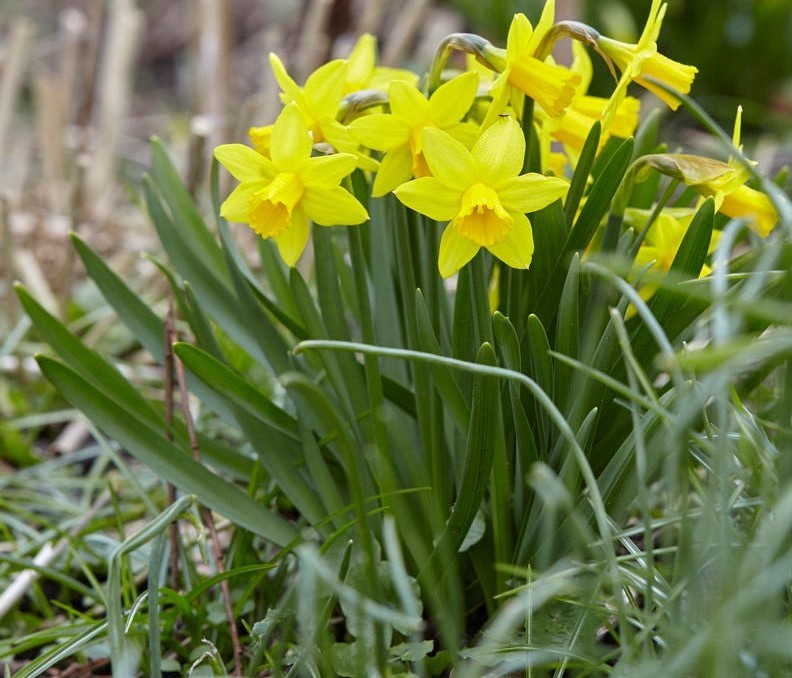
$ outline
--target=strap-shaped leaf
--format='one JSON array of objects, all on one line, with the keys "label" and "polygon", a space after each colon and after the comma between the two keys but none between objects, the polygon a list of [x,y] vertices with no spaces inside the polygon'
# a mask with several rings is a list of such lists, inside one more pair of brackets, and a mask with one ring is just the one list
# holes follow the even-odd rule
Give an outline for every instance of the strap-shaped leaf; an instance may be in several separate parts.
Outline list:
[{"label": "strap-shaped leaf", "polygon": [[235,486],[214,474],[183,451],[151,425],[150,421],[138,417],[135,411],[121,407],[72,369],[53,359],[39,355],[37,359],[43,373],[73,405],[82,411],[103,430],[153,471],[185,492],[195,494],[200,501],[238,525],[281,546],[285,546],[299,537],[298,529],[278,515],[267,510]]},{"label": "strap-shaped leaf", "polygon": [[209,387],[215,390],[236,405],[295,441],[300,440],[296,420],[272,402],[267,396],[252,385],[234,370],[204,351],[190,344],[181,342],[174,345],[174,351],[189,370]]},{"label": "strap-shaped leaf", "polygon": [[[501,422],[499,383],[497,377],[477,373],[473,380],[473,398],[461,479],[454,504],[443,532],[429,560],[422,568],[419,580],[428,576],[432,580],[439,579],[444,568],[445,560],[457,552],[469,530],[484,498],[491,472],[497,435]],[[476,363],[491,366],[496,366],[495,352],[491,345],[483,343],[478,353]]]},{"label": "strap-shaped leaf", "polygon": [[[449,410],[463,432],[466,428],[469,420],[470,410],[454,374],[447,368],[440,366],[432,366],[431,371],[434,382],[443,399],[445,405]],[[416,324],[420,350],[429,353],[441,354],[440,347],[429,317],[429,313],[423,295],[420,290],[416,290]]]},{"label": "strap-shaped leaf", "polygon": [[98,286],[103,296],[113,308],[121,320],[126,325],[141,344],[158,362],[162,363],[164,352],[164,323],[138,295],[128,287],[124,281],[113,271],[104,262],[89,245],[84,242],[78,235],[72,234],[72,241],[89,275]]}]

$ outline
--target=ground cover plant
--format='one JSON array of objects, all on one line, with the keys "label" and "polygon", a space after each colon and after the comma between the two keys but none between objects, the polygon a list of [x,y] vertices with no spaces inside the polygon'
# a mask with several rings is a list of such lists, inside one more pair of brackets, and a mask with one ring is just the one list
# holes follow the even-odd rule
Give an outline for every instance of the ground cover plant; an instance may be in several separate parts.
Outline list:
[{"label": "ground cover plant", "polygon": [[[76,234],[72,241],[89,275],[133,337],[163,369],[162,389],[143,388],[68,328],[20,284],[18,298],[47,350],[36,357],[42,372],[72,406],[82,411],[138,502],[113,517],[120,523],[140,519],[138,531],[93,555],[106,564],[106,583],[81,581],[25,559],[4,558],[5,566],[35,566],[67,592],[69,623],[30,636],[0,638],[0,658],[36,654],[16,675],[37,675],[69,658],[110,656],[114,675],[185,673],[256,675],[783,675],[791,671],[789,605],[792,492],[790,485],[790,242],[792,207],[778,184],[759,174],[741,149],[741,109],[727,134],[689,96],[697,70],[657,51],[666,5],[654,0],[637,43],[619,42],[582,23],[555,20],[552,0],[535,23],[515,14],[504,47],[469,32],[448,35],[425,76],[377,67],[373,41],[364,36],[348,57],[327,62],[298,85],[276,54],[269,57],[284,104],[274,124],[250,129],[250,142],[217,146],[209,209],[203,210],[181,180],[164,145],[155,138],[141,200],[168,257],[158,264],[171,302],[153,309]],[[722,148],[717,158],[665,148],[655,113],[642,114],[636,88],[644,87],[672,111],[684,106]],[[615,83],[608,98],[587,93],[595,66],[609,70]],[[247,224],[259,235],[255,252],[243,251],[231,222]],[[558,41],[572,41],[574,62],[562,67],[550,55]],[[69,486],[62,463],[36,472]],[[83,506],[97,514],[113,499],[110,492]],[[47,592],[36,588],[34,604],[46,608]],[[229,173],[239,183],[221,193]]]}]

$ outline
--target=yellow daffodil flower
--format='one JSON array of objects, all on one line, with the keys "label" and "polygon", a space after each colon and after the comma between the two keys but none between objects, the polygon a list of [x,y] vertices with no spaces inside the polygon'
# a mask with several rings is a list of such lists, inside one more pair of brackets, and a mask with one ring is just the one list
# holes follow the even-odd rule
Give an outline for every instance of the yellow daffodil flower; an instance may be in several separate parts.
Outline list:
[{"label": "yellow daffodil flower", "polygon": [[637,44],[631,44],[601,36],[598,41],[598,48],[614,62],[622,74],[606,113],[606,119],[610,121],[624,98],[628,84],[634,81],[653,93],[666,103],[672,110],[676,110],[680,103],[677,98],[644,78],[651,77],[668,85],[685,94],[689,92],[698,69],[672,60],[657,51],[657,41],[667,6],[659,0],[653,0],[643,32]]},{"label": "yellow daffodil flower", "polygon": [[401,81],[393,81],[389,88],[390,113],[366,115],[350,123],[349,130],[365,147],[384,152],[373,186],[373,196],[382,196],[413,177],[426,177],[430,172],[423,155],[422,131],[427,128],[436,128],[444,131],[468,146],[472,144],[478,129],[475,124],[460,122],[470,108],[476,95],[478,80],[477,74],[469,72],[452,79],[437,89],[428,100],[413,86]]},{"label": "yellow daffodil flower", "polygon": [[520,127],[511,117],[503,117],[485,131],[470,150],[441,130],[428,128],[422,132],[424,155],[432,175],[416,179],[398,187],[394,192],[400,201],[408,207],[438,221],[448,221],[441,240],[439,255],[439,270],[443,277],[451,276],[474,257],[482,246],[510,267],[524,269],[530,265],[534,248],[531,225],[526,214],[543,208],[566,194],[569,183],[563,180],[531,173],[520,176],[525,150],[525,141]]},{"label": "yellow daffodil flower", "polygon": [[397,80],[405,82],[414,86],[418,84],[418,75],[408,70],[377,66],[377,46],[376,39],[372,34],[365,33],[361,35],[347,58],[347,69],[344,90],[344,95],[366,89],[373,89],[387,91],[391,81]]},{"label": "yellow daffodil flower", "polygon": [[306,246],[310,230],[309,220],[324,226],[339,224],[352,225],[361,223],[368,218],[365,208],[347,191],[339,185],[341,179],[353,171],[356,163],[355,156],[342,153],[311,158],[312,138],[297,105],[292,103],[285,107],[274,124],[269,158],[243,144],[226,144],[215,148],[215,157],[240,183],[221,205],[221,216],[233,222],[249,223],[252,229],[263,238],[274,238],[282,258],[290,267],[295,264]]},{"label": "yellow daffodil flower", "polygon": [[[732,218],[745,218],[756,232],[765,237],[773,230],[778,220],[778,213],[769,197],[765,193],[744,185],[750,177],[748,169],[732,157],[727,162],[735,171],[710,181],[700,183],[696,185],[698,192],[705,196],[713,196],[717,210]],[[741,127],[742,107],[738,107],[735,119],[733,135],[733,145],[741,151]]]},{"label": "yellow daffodil flower", "polygon": [[600,149],[611,136],[626,138],[632,135],[637,127],[640,103],[636,98],[628,96],[623,99],[611,121],[609,127],[605,127],[604,113],[608,103],[608,99],[587,94],[593,73],[591,60],[585,47],[575,40],[572,44],[574,58],[571,69],[581,77],[575,88],[575,93],[569,106],[560,117],[551,118],[541,109],[537,109],[537,118],[541,120],[543,134],[539,136],[543,144],[544,156],[548,158],[548,166],[557,168],[558,159],[552,157],[549,146],[551,139],[560,140],[574,167],[592,126],[597,120],[603,124],[600,139]]},{"label": "yellow daffodil flower", "polygon": [[[270,53],[269,58],[275,77],[282,90],[281,98],[284,104],[294,103],[302,115],[305,124],[311,133],[314,144],[328,143],[334,150],[355,155],[359,167],[374,171],[377,166],[373,160],[360,153],[358,144],[351,135],[348,129],[336,119],[344,92],[348,68],[347,62],[342,59],[333,60],[321,66],[307,78],[304,86],[300,87],[289,75],[283,64],[277,55]],[[264,155],[268,155],[274,125],[250,128],[249,135],[255,149]]]},{"label": "yellow daffodil flower", "polygon": [[510,101],[516,116],[521,113],[522,93],[534,100],[552,117],[560,116],[570,103],[580,76],[568,69],[536,57],[537,50],[554,22],[554,0],[547,0],[539,21],[534,29],[524,14],[519,13],[514,16],[508,32],[506,50],[495,50],[488,56],[491,62],[503,64],[502,70],[490,89],[493,101],[484,126],[488,127],[506,108]]},{"label": "yellow daffodil flower", "polygon": [[[653,271],[669,272],[696,211],[689,208],[666,208],[659,215],[648,231],[635,257],[633,269],[637,272],[651,264]],[[651,214],[651,210],[628,208],[625,212],[625,224],[631,226],[637,231],[641,231],[645,226]],[[644,300],[648,300],[657,290],[658,285],[652,281],[641,285],[638,292]],[[698,277],[705,277],[711,273],[710,267],[704,264]],[[631,305],[626,313],[629,318],[635,311]],[[717,237],[713,234],[710,251]]]}]

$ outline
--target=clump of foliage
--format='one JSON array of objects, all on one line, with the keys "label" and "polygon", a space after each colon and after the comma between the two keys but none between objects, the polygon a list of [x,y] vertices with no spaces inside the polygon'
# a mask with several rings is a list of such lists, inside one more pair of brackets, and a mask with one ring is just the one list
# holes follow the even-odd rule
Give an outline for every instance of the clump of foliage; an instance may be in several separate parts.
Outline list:
[{"label": "clump of foliage", "polygon": [[[550,0],[536,25],[515,15],[504,49],[472,33],[447,36],[426,78],[376,67],[370,40],[314,72],[301,87],[271,55],[285,106],[273,125],[250,130],[252,145],[220,145],[214,155],[240,183],[222,202],[213,166],[213,226],[208,226],[158,140],[152,143],[152,173],[144,182],[145,205],[169,259],[161,265],[177,311],[159,316],[76,235],[73,240],[91,278],[144,349],[164,368],[165,400],[151,399],[19,287],[23,307],[58,357],[37,357],[45,376],[109,438],[178,490],[164,509],[110,553],[100,612],[63,629],[54,645],[20,672],[29,676],[106,638],[117,676],[202,664],[207,670],[325,675],[559,675],[776,675],[790,670],[788,608],[792,490],[789,480],[792,332],[789,322],[792,213],[786,196],[741,154],[739,111],[731,140],[687,97],[697,70],[657,52],[665,6],[655,0],[638,43],[618,42],[581,23],[556,22]],[[626,92],[637,82],[675,109],[683,102],[725,148],[721,159],[669,152],[658,139],[657,116],[640,117],[640,103]],[[588,95],[592,66],[589,49],[620,77],[609,98]],[[248,223],[260,236],[257,253],[240,252],[227,220]],[[575,40],[573,67],[559,66],[550,57],[556,40]],[[197,575],[194,556],[208,540],[212,575]],[[471,56],[464,73],[446,67],[455,49]],[[197,530],[168,535],[168,526],[187,514]],[[131,559],[145,548],[147,564]]]}]

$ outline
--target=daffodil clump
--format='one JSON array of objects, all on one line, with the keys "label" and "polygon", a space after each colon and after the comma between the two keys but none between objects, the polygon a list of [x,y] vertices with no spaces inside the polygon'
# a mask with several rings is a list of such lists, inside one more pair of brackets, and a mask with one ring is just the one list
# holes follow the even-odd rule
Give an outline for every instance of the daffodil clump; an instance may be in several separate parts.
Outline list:
[{"label": "daffodil clump", "polygon": [[[556,21],[554,0],[547,0],[536,24],[517,13],[501,46],[469,32],[446,36],[424,75],[378,65],[374,37],[364,35],[346,58],[332,59],[298,83],[278,56],[268,57],[283,103],[278,116],[249,130],[250,142],[219,145],[212,170],[210,224],[158,140],[153,141],[151,174],[142,181],[144,202],[169,261],[161,264],[173,305],[138,296],[78,236],[74,239],[87,272],[136,340],[135,365],[141,348],[161,367],[162,391],[100,355],[20,287],[20,299],[35,328],[60,357],[36,356],[41,370],[92,422],[92,438],[145,501],[146,526],[111,549],[108,586],[82,592],[95,599],[75,635],[42,635],[42,656],[20,669],[32,677],[97,641],[112,654],[114,676],[148,671],[141,647],[150,640],[150,675],[209,662],[211,670],[238,675],[397,676],[569,675],[658,676],[790,675],[789,620],[792,448],[792,208],[779,179],[768,181],[742,150],[740,108],[730,137],[689,96],[697,70],[660,52],[665,3],[654,0],[636,42],[616,41],[579,22]],[[212,548],[215,569],[194,566],[202,537],[194,529],[163,534],[197,501],[208,521],[221,516],[225,569]],[[723,149],[717,158],[663,143],[663,118],[684,107]],[[127,451],[183,495],[163,513],[149,513],[166,493],[136,479]],[[148,579],[125,557],[147,542]],[[613,79],[611,91],[590,91],[596,68]],[[560,40],[572,40],[571,64],[553,57]],[[248,225],[260,238],[237,239],[231,222]],[[175,630],[184,635],[167,655],[159,643]],[[166,568],[186,557],[188,562],[165,578]],[[208,622],[224,607],[229,623]],[[32,646],[11,644],[29,661]],[[211,599],[217,583],[227,599]]]},{"label": "daffodil clump", "polygon": [[[247,223],[263,238],[273,237],[287,265],[295,265],[308,242],[309,224],[354,226],[367,220],[368,195],[351,195],[348,175],[357,170],[370,182],[372,198],[394,195],[406,207],[444,225],[437,263],[442,277],[452,276],[483,248],[509,268],[528,269],[536,248],[529,215],[565,196],[585,143],[596,124],[600,151],[610,139],[625,139],[634,134],[639,124],[640,100],[626,93],[631,82],[643,86],[674,111],[691,88],[697,69],[677,62],[660,53],[657,44],[667,5],[654,0],[642,33],[634,45],[613,40],[578,22],[554,22],[554,0],[548,0],[535,27],[522,13],[514,16],[504,49],[472,34],[452,34],[439,47],[433,68],[423,82],[411,72],[376,66],[376,44],[371,36],[363,35],[347,59],[336,59],[315,70],[301,87],[292,79],[279,57],[271,53],[269,63],[282,90],[283,112],[274,124],[249,129],[253,149],[235,143],[217,147],[216,157],[240,183],[220,209],[228,220]],[[701,196],[714,196],[717,208],[728,217],[744,218],[761,236],[769,235],[778,217],[767,195],[745,184],[751,177],[749,169],[732,159],[729,168],[715,179],[692,183]],[[609,98],[588,94],[593,70],[591,50],[618,79]],[[573,38],[574,60],[569,67],[556,63],[552,56],[554,44],[561,38]],[[452,51],[464,51],[474,58],[463,72],[446,68]],[[526,156],[526,146],[537,143],[535,161]],[[738,120],[734,144],[740,145]]]}]

